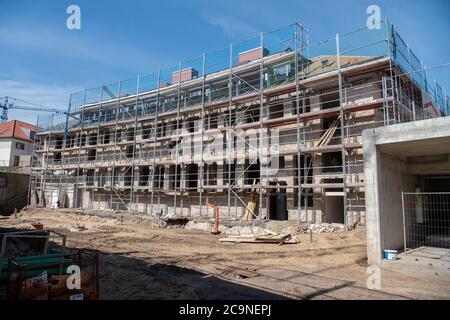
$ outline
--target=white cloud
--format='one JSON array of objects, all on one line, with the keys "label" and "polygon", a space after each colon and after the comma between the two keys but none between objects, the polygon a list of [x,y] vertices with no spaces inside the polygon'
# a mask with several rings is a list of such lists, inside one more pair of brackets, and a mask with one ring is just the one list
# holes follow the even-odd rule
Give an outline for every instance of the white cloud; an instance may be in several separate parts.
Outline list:
[{"label": "white cloud", "polygon": [[214,26],[220,27],[227,36],[234,40],[242,40],[248,38],[253,37],[258,35],[258,30],[254,27],[247,23],[236,18],[229,16],[217,16],[206,14],[203,17],[208,23]]},{"label": "white cloud", "polygon": [[[70,96],[71,93],[76,92],[79,88],[54,85],[46,85],[30,82],[25,82],[10,80],[0,80],[0,97],[8,96],[47,107],[56,109],[67,110]],[[18,119],[35,125],[38,116],[52,115],[47,112],[28,111],[15,109],[8,110],[8,120]],[[17,102],[17,104],[26,105],[25,103]]]}]

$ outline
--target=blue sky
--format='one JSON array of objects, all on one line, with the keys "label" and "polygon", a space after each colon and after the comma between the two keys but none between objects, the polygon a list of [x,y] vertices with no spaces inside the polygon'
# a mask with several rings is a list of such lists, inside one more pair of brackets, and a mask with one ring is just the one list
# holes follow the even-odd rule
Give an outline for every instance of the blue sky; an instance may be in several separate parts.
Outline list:
[{"label": "blue sky", "polygon": [[[24,1],[0,0],[0,97],[7,95],[34,102],[51,107],[67,108],[70,93],[82,89],[150,73],[161,67],[174,65],[178,61],[200,56],[204,52],[209,52],[256,35],[261,31],[270,31],[297,21],[307,26],[312,43],[333,37],[337,32],[344,33],[364,26],[367,18],[366,9],[369,4],[380,5],[382,18],[389,18],[406,41],[428,67],[450,62],[450,42],[447,37],[450,27],[450,1],[446,0],[351,0],[297,0],[275,1],[253,0],[203,1],[197,0],[133,1],[118,1],[94,0],[74,1],[57,0]],[[66,9],[71,3],[81,7],[81,30],[67,30],[66,25]],[[11,110],[9,117],[34,122],[36,113]]]}]

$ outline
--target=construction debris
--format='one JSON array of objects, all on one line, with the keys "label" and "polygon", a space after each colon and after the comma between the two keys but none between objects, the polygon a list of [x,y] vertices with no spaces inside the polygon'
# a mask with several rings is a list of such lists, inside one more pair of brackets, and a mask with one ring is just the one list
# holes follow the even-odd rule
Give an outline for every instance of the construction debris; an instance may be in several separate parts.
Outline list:
[{"label": "construction debris", "polygon": [[[254,300],[285,297],[302,299],[313,292],[318,292],[317,298],[354,299],[365,297],[372,299],[394,299],[400,297],[392,293],[416,299],[426,298],[431,286],[438,288],[433,297],[448,298],[447,279],[441,272],[438,277],[430,271],[427,275],[419,274],[411,280],[409,276],[414,268],[409,268],[407,273],[392,266],[386,275],[391,295],[384,290],[363,290],[358,286],[348,286],[349,281],[357,283],[366,277],[366,266],[359,266],[361,258],[367,260],[366,235],[364,230],[357,229],[351,232],[314,234],[314,243],[309,242],[308,225],[285,221],[225,221],[226,227],[234,226],[253,230],[257,228],[279,234],[291,233],[294,238],[299,228],[301,243],[296,245],[258,244],[247,243],[237,244],[217,241],[232,234],[216,237],[208,234],[213,222],[210,217],[208,228],[201,232],[183,229],[151,228],[133,215],[127,215],[121,224],[98,218],[43,208],[24,213],[22,220],[12,219],[5,221],[0,220],[0,227],[30,228],[30,221],[41,221],[46,227],[66,231],[71,248],[84,248],[100,253],[100,298],[109,299],[221,299],[249,299]],[[49,270],[48,275],[51,280],[48,299],[56,293],[65,279],[56,277]],[[78,223],[88,226],[88,232],[69,233],[67,227]],[[205,221],[191,221],[191,225],[206,225]],[[346,290],[328,290],[342,284]],[[401,287],[401,283],[411,283],[407,290]],[[312,284],[317,288],[313,290],[305,284]],[[230,266],[238,268],[234,271]]]},{"label": "construction debris", "polygon": [[69,231],[72,232],[81,232],[87,230],[87,229],[84,225],[76,224],[78,225],[69,227]]},{"label": "construction debris", "polygon": [[231,236],[224,238],[219,239],[220,242],[248,243],[266,243],[287,244],[299,243],[300,241],[296,238],[294,238],[290,233],[282,234],[276,234],[272,232],[268,232],[264,235],[257,236],[253,235],[249,235]]},{"label": "construction debris", "polygon": [[308,226],[308,230],[312,231],[314,233],[327,233],[339,231],[345,231],[350,229],[352,228],[343,224],[334,223],[328,224],[330,223],[321,223],[319,224],[311,224]]},{"label": "construction debris", "polygon": [[175,217],[166,217],[157,219],[153,221],[158,227],[163,228],[184,228],[189,221],[186,217],[177,217],[173,216]]}]

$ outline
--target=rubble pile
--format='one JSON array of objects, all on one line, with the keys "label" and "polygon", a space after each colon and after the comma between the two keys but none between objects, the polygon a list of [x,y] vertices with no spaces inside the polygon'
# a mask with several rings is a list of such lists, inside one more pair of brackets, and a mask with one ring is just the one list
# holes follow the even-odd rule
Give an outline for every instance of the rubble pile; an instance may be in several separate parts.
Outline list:
[{"label": "rubble pile", "polygon": [[344,231],[349,230],[349,227],[344,225],[345,224],[331,223],[322,223],[318,224],[310,224],[307,229],[314,233],[326,233]]}]

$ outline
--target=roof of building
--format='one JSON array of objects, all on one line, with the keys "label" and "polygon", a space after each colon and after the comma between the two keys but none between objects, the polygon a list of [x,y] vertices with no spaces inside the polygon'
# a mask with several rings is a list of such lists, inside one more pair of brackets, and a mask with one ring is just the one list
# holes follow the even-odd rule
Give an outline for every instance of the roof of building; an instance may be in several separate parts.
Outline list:
[{"label": "roof of building", "polygon": [[[310,59],[311,62],[309,66],[308,74],[311,75],[328,72],[330,71],[337,70],[338,66],[337,59],[339,58],[335,55],[320,55]],[[340,67],[342,68],[353,65],[357,65],[378,58],[374,56],[339,56]]]},{"label": "roof of building", "polygon": [[36,132],[37,127],[33,125],[17,120],[12,120],[0,125],[0,138],[14,138],[30,142],[34,141],[31,138],[31,132]]}]

